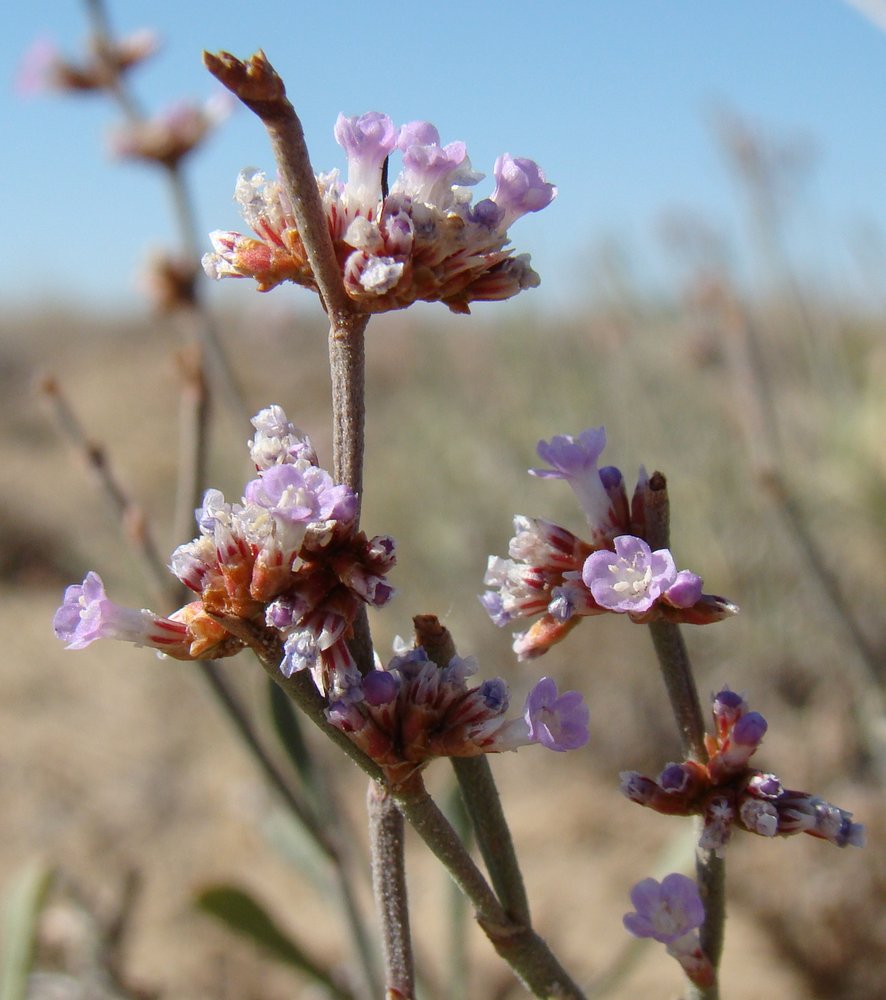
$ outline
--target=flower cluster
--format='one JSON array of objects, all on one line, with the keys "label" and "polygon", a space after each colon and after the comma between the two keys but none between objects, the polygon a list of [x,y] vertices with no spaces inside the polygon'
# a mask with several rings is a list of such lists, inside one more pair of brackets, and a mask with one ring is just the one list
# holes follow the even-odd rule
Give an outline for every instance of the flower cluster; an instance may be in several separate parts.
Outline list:
[{"label": "flower cluster", "polygon": [[464,757],[511,750],[534,742],[558,752],[579,748],[587,743],[589,712],[578,691],[558,694],[555,682],[549,678],[542,678],[528,694],[522,718],[505,719],[509,705],[508,686],[498,677],[469,689],[465,680],[477,670],[474,659],[455,656],[442,668],[430,659],[422,647],[407,649],[402,643],[386,668],[369,671],[359,684],[327,709],[327,719],[383,768],[391,783],[401,782],[437,756]]},{"label": "flower cluster", "polygon": [[677,959],[691,981],[702,988],[713,985],[715,978],[713,966],[701,948],[698,930],[705,918],[704,908],[695,881],[681,874],[672,873],[659,882],[652,878],[645,879],[635,885],[629,894],[636,911],[624,915],[623,922],[625,927],[634,937],[651,938],[666,945],[667,952]]},{"label": "flower cluster", "polygon": [[766,837],[804,833],[826,840],[840,847],[864,845],[864,831],[862,825],[852,822],[851,814],[808,793],[786,789],[776,775],[751,768],[748,762],[759,746],[767,729],[766,720],[757,712],[749,710],[746,699],[726,687],[714,696],[712,708],[716,735],[706,737],[709,758],[706,765],[692,760],[667,765],[656,781],[633,771],[621,774],[621,791],[633,801],[662,813],[676,815],[700,815],[704,821],[699,847],[721,853],[736,827]]},{"label": "flower cluster", "polygon": [[597,467],[606,442],[605,428],[587,429],[577,436],[555,436],[550,442],[540,441],[536,452],[551,468],[529,470],[533,476],[564,479],[574,492],[586,516],[589,529],[588,541],[549,521],[517,515],[514,519],[515,534],[509,543],[509,558],[490,557],[484,582],[491,587],[480,599],[495,624],[502,627],[520,618],[542,615],[527,632],[515,635],[514,649],[520,660],[542,655],[576,626],[582,617],[612,612],[627,614],[633,622],[644,623],[660,619],[697,624],[715,622],[736,613],[737,607],[723,598],[702,593],[702,579],[688,570],[678,570],[668,549],[652,550],[643,537],[645,530],[644,495],[649,483],[642,469],[634,496],[629,503],[622,473],[615,467]]},{"label": "flower cluster", "polygon": [[[348,156],[348,182],[341,181],[337,170],[316,177],[347,294],[369,313],[403,308],[418,300],[444,302],[452,311],[466,313],[472,301],[506,299],[540,282],[526,255],[515,255],[508,247],[508,228],[520,215],[541,210],[555,197],[556,190],[533,161],[504,154],[494,164],[495,191],[472,206],[469,188],[484,176],[473,171],[462,141],[442,145],[437,129],[428,122],[411,122],[397,129],[388,115],[372,112],[356,117],[339,116],[333,134]],[[234,195],[257,239],[234,232],[216,231],[209,235],[214,249],[202,261],[210,277],[251,277],[264,292],[287,280],[317,290],[286,191],[259,171],[247,168],[239,176]],[[397,150],[402,156],[403,170],[388,189],[386,182],[388,158]]]},{"label": "flower cluster", "polygon": [[222,92],[210,98],[202,105],[191,102],[179,102],[155,117],[128,122],[115,128],[109,136],[110,151],[118,157],[148,161],[171,167],[202,142],[212,130],[230,115],[233,105],[231,96]]},{"label": "flower cluster", "polygon": [[16,86],[19,93],[27,95],[47,90],[68,91],[91,91],[110,89],[118,76],[153,55],[159,47],[158,38],[152,30],[145,29],[110,43],[91,39],[91,50],[81,64],[73,63],[63,57],[54,43],[46,37],[38,38],[25,53],[17,74]]},{"label": "flower cluster", "polygon": [[270,406],[252,420],[257,431],[249,449],[259,475],[246,486],[241,503],[229,504],[218,490],[207,490],[202,507],[195,512],[200,531],[198,538],[177,548],[171,558],[171,571],[200,598],[168,618],[121,607],[108,600],[97,574],[89,574],[82,586],[69,587],[54,622],[56,634],[72,648],[81,648],[100,637],[116,638],[151,646],[179,659],[214,658],[235,654],[244,644],[223,625],[231,619],[270,630],[285,643],[281,669],[288,677],[295,670],[310,669],[322,693],[338,696],[361,679],[346,642],[362,603],[382,607],[394,593],[384,577],[395,561],[393,540],[385,535],[370,538],[356,529],[357,497],[347,486],[335,484],[329,474],[319,467],[310,441],[289,421],[280,406]]}]

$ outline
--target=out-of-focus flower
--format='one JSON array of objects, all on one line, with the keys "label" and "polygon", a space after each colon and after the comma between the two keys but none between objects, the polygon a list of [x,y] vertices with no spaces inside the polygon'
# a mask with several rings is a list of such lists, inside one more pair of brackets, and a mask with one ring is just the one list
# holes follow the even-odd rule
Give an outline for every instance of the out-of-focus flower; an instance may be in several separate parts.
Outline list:
[{"label": "out-of-focus flower", "polygon": [[430,660],[422,647],[407,649],[400,643],[399,651],[385,668],[369,672],[327,710],[329,721],[348,735],[351,740],[382,767],[391,783],[402,782],[437,756],[466,757],[512,750],[534,743],[559,751],[579,748],[588,741],[588,710],[578,692],[566,692],[558,697],[555,682],[545,677],[528,694],[522,718],[505,719],[509,704],[508,686],[498,677],[470,689],[465,680],[477,670],[474,659],[454,656],[443,669]]},{"label": "out-of-focus flower", "polygon": [[90,43],[88,55],[79,64],[66,60],[51,39],[44,37],[37,38],[23,55],[15,80],[16,91],[24,97],[47,91],[68,91],[77,92],[103,90],[112,87],[119,76],[155,53],[160,45],[156,33],[149,29],[143,29],[110,44],[99,44],[93,39]]},{"label": "out-of-focus flower", "polygon": [[862,825],[852,822],[852,814],[807,793],[786,789],[775,775],[751,768],[748,762],[759,746],[767,730],[767,724],[761,713],[750,711],[746,699],[725,687],[712,698],[716,735],[707,737],[708,762],[704,764],[692,760],[668,764],[656,781],[632,770],[621,774],[621,791],[631,800],[665,814],[678,815],[700,815],[704,821],[699,847],[721,853],[736,828],[767,837],[804,832],[839,846],[864,846],[864,831]]},{"label": "out-of-focus flower", "polygon": [[669,549],[652,550],[643,537],[645,526],[643,494],[649,484],[642,468],[633,499],[629,502],[622,473],[615,467],[597,468],[606,440],[604,427],[587,429],[576,437],[561,435],[538,443],[537,454],[552,467],[529,470],[539,478],[564,480],[574,492],[588,522],[588,540],[581,538],[562,527],[544,520],[517,515],[514,519],[515,533],[509,544],[509,558],[490,557],[484,582],[490,589],[479,598],[495,624],[501,627],[521,618],[541,616],[526,632],[515,635],[514,649],[521,660],[539,656],[565,637],[583,617],[611,612],[627,614],[633,622],[644,623],[661,619],[696,624],[712,623],[737,613],[737,607],[723,598],[702,593],[702,578],[687,570],[678,571]]},{"label": "out-of-focus flower", "polygon": [[98,576],[89,573],[83,585],[69,588],[54,621],[56,634],[72,648],[81,648],[98,638],[117,638],[151,646],[181,659],[212,658],[236,654],[244,645],[218,622],[234,618],[258,631],[267,630],[284,645],[283,673],[310,668],[321,692],[336,697],[360,680],[347,643],[361,605],[384,606],[394,593],[385,576],[395,563],[394,541],[385,535],[369,538],[355,527],[356,497],[348,487],[334,483],[328,473],[318,467],[311,443],[277,405],[261,411],[252,421],[257,431],[249,447],[259,475],[246,486],[241,503],[228,503],[219,490],[208,490],[196,514],[200,533],[196,539],[177,548],[171,556],[171,571],[200,598],[167,619],[149,612],[122,608],[107,599]]},{"label": "out-of-focus flower", "polygon": [[653,939],[666,945],[668,953],[678,960],[690,980],[698,986],[705,987],[713,984],[715,976],[713,967],[701,949],[698,929],[704,921],[704,909],[695,881],[681,874],[672,873],[659,882],[652,878],[645,879],[635,885],[629,894],[636,911],[625,915],[623,921],[625,928],[636,937]]},{"label": "out-of-focus flower", "polygon": [[[441,145],[438,131],[428,122],[412,122],[397,129],[387,115],[371,112],[358,117],[339,116],[333,134],[348,156],[348,180],[342,183],[337,170],[316,177],[347,294],[367,312],[381,312],[405,307],[416,301],[443,301],[452,311],[466,313],[472,301],[505,299],[539,283],[526,255],[515,255],[508,247],[508,227],[522,215],[543,209],[557,193],[533,161],[504,155],[494,165],[496,187],[491,197],[472,205],[469,187],[483,177],[472,170],[462,142]],[[235,192],[244,218],[258,238],[218,230],[209,235],[214,250],[203,257],[204,268],[211,277],[251,277],[264,292],[287,280],[317,290],[288,199],[280,184],[251,168],[240,173]],[[387,190],[382,186],[386,160],[398,150],[402,156],[403,170]]]},{"label": "out-of-focus flower", "polygon": [[180,102],[152,118],[128,122],[113,129],[109,135],[108,143],[111,152],[118,157],[158,163],[170,168],[205,140],[209,133],[230,115],[234,105],[232,97],[226,93],[219,93],[208,99],[202,106],[191,102]]},{"label": "out-of-focus flower", "polygon": [[180,308],[193,306],[194,300],[194,287],[197,271],[193,261],[161,251],[151,254],[141,274],[139,283],[154,309],[163,314],[171,313]]}]

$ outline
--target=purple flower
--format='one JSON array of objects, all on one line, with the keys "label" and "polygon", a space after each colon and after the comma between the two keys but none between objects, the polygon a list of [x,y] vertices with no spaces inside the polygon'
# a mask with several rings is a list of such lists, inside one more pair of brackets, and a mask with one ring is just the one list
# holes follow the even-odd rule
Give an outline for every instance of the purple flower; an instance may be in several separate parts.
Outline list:
[{"label": "purple flower", "polygon": [[508,228],[512,222],[526,213],[539,211],[551,203],[557,193],[557,187],[545,181],[545,175],[533,160],[520,157],[515,158],[508,154],[497,157],[493,170],[493,174],[496,180],[496,188],[490,200],[504,210],[504,215],[499,224],[502,228]]},{"label": "purple flower", "polygon": [[550,442],[540,441],[537,446],[537,453],[540,458],[551,465],[553,469],[529,469],[530,474],[540,478],[563,478],[575,494],[592,530],[596,532],[608,525],[611,500],[600,474],[597,463],[606,444],[606,433],[604,427],[586,429],[576,437],[565,435],[555,435]]},{"label": "purple flower", "polygon": [[480,178],[463,170],[463,165],[468,165],[465,142],[457,141],[442,147],[438,130],[431,123],[419,121],[401,126],[397,144],[403,155],[404,171],[397,188],[418,202],[446,207],[452,200],[452,185],[469,183]]},{"label": "purple flower", "polygon": [[291,525],[330,520],[350,521],[356,512],[356,497],[347,486],[334,484],[331,476],[325,471],[313,465],[301,470],[293,465],[275,465],[264,471],[261,477],[248,483],[245,490],[246,500],[270,511],[274,518]]},{"label": "purple flower", "polygon": [[528,726],[531,740],[553,750],[560,751],[575,749],[585,745],[589,738],[589,710],[579,692],[569,691],[558,696],[556,683],[552,678],[543,677],[530,691],[525,704],[524,717]]},{"label": "purple flower", "polygon": [[395,147],[397,138],[395,127],[389,116],[376,112],[369,112],[358,117],[347,118],[340,113],[334,128],[335,139],[345,150],[348,156],[348,182],[346,190],[349,203],[353,208],[374,211],[381,196],[381,175],[383,162]]},{"label": "purple flower", "polygon": [[63,603],[54,616],[53,625],[56,636],[66,643],[66,649],[83,649],[99,638],[111,638],[159,648],[187,643],[187,628],[184,624],[159,617],[148,611],[132,609],[116,604],[107,597],[102,580],[97,573],[89,571],[81,585],[72,585],[66,589]]},{"label": "purple flower", "polygon": [[645,613],[655,602],[677,579],[677,571],[671,553],[666,549],[653,551],[645,541],[634,536],[622,535],[614,539],[615,553],[603,550],[592,553],[583,564],[582,579],[599,605],[615,612]]},{"label": "purple flower", "polygon": [[640,938],[649,937],[667,945],[676,942],[700,926],[704,920],[704,910],[695,881],[680,873],[672,873],[664,878],[661,883],[652,878],[645,879],[635,885],[629,894],[636,911],[625,915],[623,921],[625,928],[633,935]]}]

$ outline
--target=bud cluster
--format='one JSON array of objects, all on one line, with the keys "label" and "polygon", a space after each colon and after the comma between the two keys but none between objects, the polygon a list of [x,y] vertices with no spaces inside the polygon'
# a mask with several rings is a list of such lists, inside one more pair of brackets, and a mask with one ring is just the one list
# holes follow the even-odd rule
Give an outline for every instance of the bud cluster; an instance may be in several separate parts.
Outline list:
[{"label": "bud cluster", "polygon": [[621,773],[621,790],[631,800],[665,814],[678,815],[700,815],[704,821],[699,847],[721,853],[736,827],[766,837],[804,833],[827,840],[839,847],[864,845],[864,831],[861,825],[852,822],[852,814],[808,793],[786,789],[776,775],[751,768],[748,762],[760,745],[767,729],[767,722],[759,712],[750,711],[746,699],[726,687],[712,698],[715,735],[706,737],[709,759],[705,765],[692,760],[667,765],[656,781],[633,771]]},{"label": "bud cluster", "polygon": [[402,645],[385,669],[372,670],[326,711],[328,719],[383,768],[391,784],[401,783],[435,757],[467,757],[510,750],[536,742],[557,752],[579,748],[587,742],[589,712],[578,691],[558,695],[555,681],[543,677],[528,694],[522,718],[505,719],[509,704],[508,686],[498,677],[469,689],[465,680],[477,670],[473,658],[452,657],[444,668],[431,661],[422,646],[408,649]]},{"label": "bud cluster", "polygon": [[702,578],[687,570],[678,570],[669,549],[652,550],[644,539],[645,527],[644,496],[649,484],[642,468],[633,497],[629,502],[622,472],[614,467],[598,468],[597,463],[607,440],[604,427],[587,429],[577,436],[555,436],[550,442],[540,441],[536,452],[553,468],[529,470],[533,476],[564,479],[574,492],[586,516],[589,529],[587,541],[551,521],[517,515],[514,519],[515,534],[509,545],[509,559],[490,556],[484,582],[491,587],[480,599],[495,624],[502,627],[517,619],[541,615],[527,632],[515,635],[514,649],[521,660],[539,656],[565,637],[583,617],[612,612],[626,614],[633,622],[646,623],[657,620],[702,624],[721,620],[737,612],[736,606],[723,598],[702,593]]},{"label": "bud cluster", "polygon": [[[515,255],[508,247],[508,226],[522,215],[547,207],[557,192],[533,161],[504,154],[494,163],[495,190],[491,196],[472,205],[469,188],[484,176],[473,171],[462,141],[442,145],[437,129],[428,122],[412,122],[397,129],[388,115],[372,112],[356,117],[339,116],[333,134],[348,155],[348,180],[342,183],[337,170],[316,177],[347,294],[368,313],[403,308],[416,301],[442,301],[454,312],[467,313],[471,301],[507,299],[540,282],[526,255]],[[241,172],[234,192],[242,213],[257,238],[220,230],[210,234],[214,252],[204,255],[203,266],[211,278],[246,277],[255,279],[259,291],[266,291],[287,280],[318,290],[287,194],[280,183],[251,168]],[[388,189],[386,180],[388,159],[397,150],[402,156],[403,169]]]}]

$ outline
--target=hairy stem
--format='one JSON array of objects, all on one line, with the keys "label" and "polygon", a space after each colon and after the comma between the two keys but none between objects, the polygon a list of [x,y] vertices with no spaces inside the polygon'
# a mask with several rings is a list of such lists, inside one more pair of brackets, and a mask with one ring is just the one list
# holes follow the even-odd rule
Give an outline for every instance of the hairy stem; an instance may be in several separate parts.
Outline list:
[{"label": "hairy stem", "polygon": [[386,996],[392,1000],[410,1000],[414,997],[415,983],[404,860],[404,819],[388,788],[370,781],[367,794],[372,877],[373,888],[381,932],[385,971]]}]

